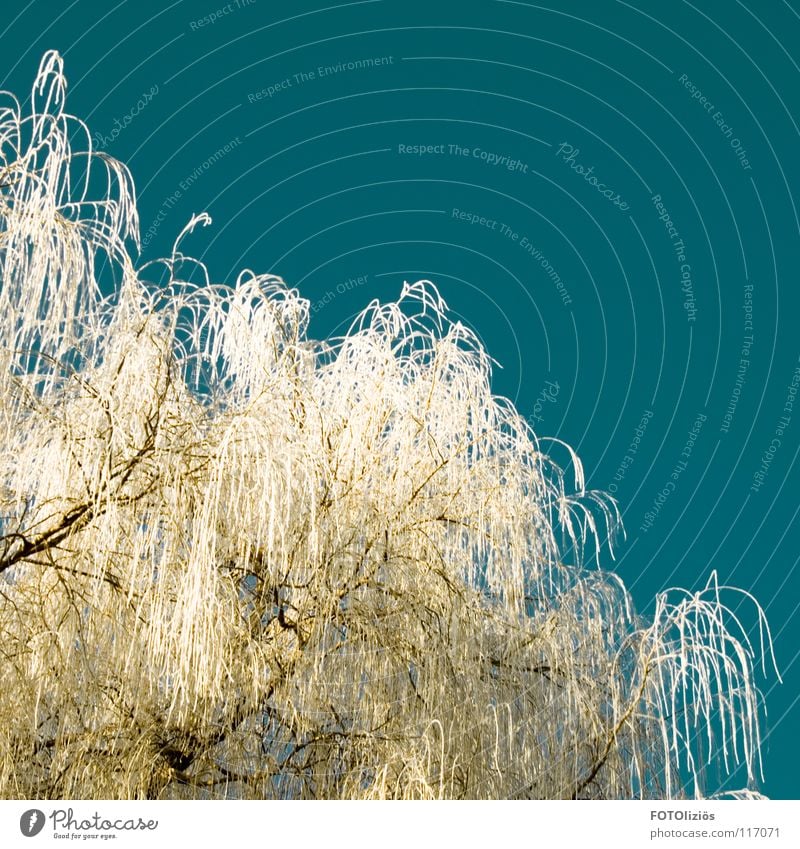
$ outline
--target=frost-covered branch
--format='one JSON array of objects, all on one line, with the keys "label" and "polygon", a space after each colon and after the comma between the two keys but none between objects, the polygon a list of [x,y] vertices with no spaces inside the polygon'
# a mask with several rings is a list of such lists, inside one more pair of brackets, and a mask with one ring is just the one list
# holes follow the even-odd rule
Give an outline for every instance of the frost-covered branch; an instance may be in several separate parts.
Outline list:
[{"label": "frost-covered branch", "polygon": [[[10,95],[0,109],[0,713],[0,794],[9,797],[422,797],[649,798],[704,794],[709,760],[727,771],[744,762],[754,793],[759,771],[759,698],[753,665],[771,652],[768,628],[755,602],[762,641],[753,647],[714,578],[702,593],[659,595],[653,620],[643,621],[617,576],[581,565],[585,547],[595,554],[620,523],[613,499],[585,489],[580,460],[564,446],[565,469],[554,460],[511,403],[491,392],[491,361],[471,330],[450,318],[446,304],[430,281],[406,284],[395,303],[371,302],[343,337],[320,342],[308,338],[309,302],[277,277],[244,271],[232,287],[211,282],[204,267],[183,253],[182,241],[209,217],[193,217],[165,260],[135,268],[137,221],[132,181],[124,166],[92,150],[87,127],[64,112],[65,81],[59,56],[48,53],[36,78],[30,115]],[[104,296],[96,276],[100,255],[114,272],[115,291]]]}]

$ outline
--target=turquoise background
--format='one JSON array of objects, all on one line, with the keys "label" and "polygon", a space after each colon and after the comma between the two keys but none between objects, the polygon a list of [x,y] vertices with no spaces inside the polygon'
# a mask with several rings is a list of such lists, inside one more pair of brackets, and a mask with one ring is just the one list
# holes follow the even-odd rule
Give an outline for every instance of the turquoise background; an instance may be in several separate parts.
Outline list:
[{"label": "turquoise background", "polygon": [[[69,110],[86,120],[105,150],[129,164],[137,184],[143,234],[154,227],[142,260],[164,254],[192,213],[208,210],[215,223],[187,239],[184,247],[207,262],[215,279],[231,282],[242,267],[275,272],[312,299],[312,335],[338,333],[372,297],[394,298],[405,280],[433,279],[456,315],[474,328],[503,368],[495,370],[495,390],[513,399],[541,435],[559,437],[579,450],[590,488],[615,487],[627,530],[614,565],[646,612],[656,592],[676,584],[698,590],[716,569],[722,582],[751,590],[767,610],[784,685],[773,674],[760,679],[769,711],[764,752],[765,792],[775,798],[798,798],[797,742],[800,629],[797,563],[800,404],[793,410],[759,486],[755,476],[773,442],[800,354],[797,320],[800,225],[795,194],[800,181],[800,2],[552,2],[546,5],[508,0],[461,3],[371,0],[333,5],[233,0],[219,19],[200,27],[199,20],[226,7],[222,2],[5,2],[0,27],[0,86],[25,96],[44,50],[56,47],[66,59]],[[705,417],[675,487],[648,521],[699,416]],[[752,346],[738,386],[747,286],[752,285]],[[624,210],[570,166],[579,163],[629,206]],[[684,291],[675,247],[682,239],[692,292]],[[400,152],[399,145],[441,145],[442,152],[421,156]],[[513,170],[473,155],[477,150],[518,161]],[[638,424],[651,411],[636,454],[627,454]],[[660,220],[654,197],[659,194],[678,236]],[[461,220],[453,209],[499,223],[493,227]],[[739,610],[757,638],[755,612],[745,603]],[[375,67],[347,69],[346,63],[381,57]],[[298,76],[342,62],[338,74]],[[536,405],[549,380],[559,388]],[[724,418],[735,390],[738,398],[728,423]],[[137,100],[158,88],[137,115]],[[255,94],[282,83],[272,96]],[[741,774],[724,786],[742,786]]]}]

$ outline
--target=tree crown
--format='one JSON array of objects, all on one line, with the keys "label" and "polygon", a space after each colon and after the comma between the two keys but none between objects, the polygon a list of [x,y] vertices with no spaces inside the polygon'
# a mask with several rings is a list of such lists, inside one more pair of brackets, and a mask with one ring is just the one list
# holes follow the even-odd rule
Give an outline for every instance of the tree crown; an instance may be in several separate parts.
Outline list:
[{"label": "tree crown", "polygon": [[[449,318],[446,305],[431,282],[407,283],[395,304],[370,303],[343,337],[321,342],[308,339],[309,302],[275,276],[244,271],[232,287],[211,283],[203,265],[182,253],[183,239],[208,216],[194,216],[165,260],[135,267],[138,226],[133,181],[124,165],[92,148],[87,127],[64,111],[65,81],[60,56],[47,53],[35,81],[28,112],[10,95],[0,111],[0,659],[0,793],[14,797],[478,797],[609,798],[702,795],[710,763],[727,770],[743,762],[752,788],[759,769],[759,697],[752,665],[771,654],[768,625],[755,604],[760,642],[754,646],[713,574],[703,591],[660,593],[651,620],[639,617],[621,580],[611,572],[584,568],[582,555],[620,525],[616,503],[604,493],[586,492],[580,460],[561,444],[548,453],[513,404],[491,392],[491,361],[471,330]],[[111,294],[101,292],[99,264],[118,282]],[[566,450],[566,471],[551,457]]]}]

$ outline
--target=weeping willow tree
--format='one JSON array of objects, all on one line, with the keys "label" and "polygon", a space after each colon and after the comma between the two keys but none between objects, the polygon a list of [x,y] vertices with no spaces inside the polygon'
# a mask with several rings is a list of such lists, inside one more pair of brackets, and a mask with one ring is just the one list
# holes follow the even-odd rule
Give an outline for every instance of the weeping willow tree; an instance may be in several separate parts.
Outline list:
[{"label": "weeping willow tree", "polygon": [[[371,302],[343,337],[319,343],[306,337],[310,303],[276,277],[244,271],[233,286],[213,284],[202,265],[181,253],[182,239],[208,217],[193,217],[166,259],[135,268],[138,225],[132,181],[126,167],[93,149],[86,125],[64,112],[65,81],[60,56],[45,55],[26,109],[7,94],[0,111],[0,795],[18,798],[664,798],[702,796],[720,776],[744,765],[750,794],[759,778],[760,699],[753,668],[771,654],[770,632],[756,603],[753,643],[713,574],[703,591],[661,593],[648,621],[636,614],[626,588],[615,574],[581,564],[620,524],[613,499],[585,489],[580,462],[564,445],[559,466],[510,402],[491,394],[489,358],[471,331],[448,318],[446,305],[429,282],[406,285],[396,303]],[[113,293],[99,280],[113,272]]]}]

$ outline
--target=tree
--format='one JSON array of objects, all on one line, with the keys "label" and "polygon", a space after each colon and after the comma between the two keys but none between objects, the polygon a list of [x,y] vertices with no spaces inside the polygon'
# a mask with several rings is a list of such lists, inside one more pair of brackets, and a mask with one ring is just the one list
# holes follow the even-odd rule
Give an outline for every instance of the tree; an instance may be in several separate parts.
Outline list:
[{"label": "tree", "polygon": [[636,615],[629,594],[614,573],[582,567],[582,552],[616,530],[620,517],[610,496],[585,491],[580,461],[563,445],[566,471],[550,457],[512,404],[490,392],[490,359],[469,329],[451,319],[434,286],[424,281],[405,286],[397,303],[371,302],[344,337],[320,343],[306,338],[310,303],[276,277],[244,271],[232,287],[210,283],[204,266],[181,253],[182,240],[208,216],[194,216],[165,260],[136,269],[137,221],[133,183],[126,167],[92,148],[88,129],[65,112],[62,60],[52,51],[43,58],[26,116],[15,99],[0,109],[0,787],[4,797],[89,798],[282,797],[420,797],[649,798],[704,794],[708,764],[745,765],[752,790],[759,767],[759,693],[754,683],[754,661],[772,652],[766,621],[755,604],[761,644],[754,648],[713,575],[704,591],[661,594],[649,622]]}]

